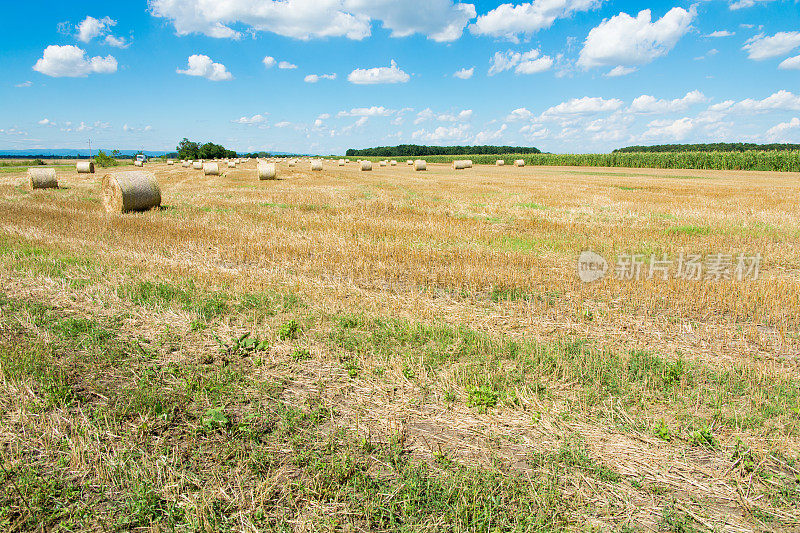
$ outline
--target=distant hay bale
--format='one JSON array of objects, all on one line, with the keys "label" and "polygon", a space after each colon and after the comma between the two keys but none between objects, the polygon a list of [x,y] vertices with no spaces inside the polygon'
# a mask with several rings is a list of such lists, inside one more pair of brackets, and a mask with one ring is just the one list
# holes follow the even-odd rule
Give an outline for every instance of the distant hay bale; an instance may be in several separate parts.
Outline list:
[{"label": "distant hay bale", "polygon": [[315,160],[311,161],[311,170],[314,171],[322,171],[323,168],[323,164],[321,160]]},{"label": "distant hay bale", "polygon": [[58,188],[58,185],[55,168],[29,168],[27,172],[28,182],[28,188],[35,189]]},{"label": "distant hay bale", "polygon": [[220,171],[219,164],[215,162],[206,163],[202,166],[204,175],[209,176],[220,176]]},{"label": "distant hay bale", "polygon": [[414,163],[414,167],[415,171],[426,171],[427,168],[426,161],[422,160],[415,160]]},{"label": "distant hay bale", "polygon": [[171,160],[167,160],[167,165],[174,165],[174,161],[170,159]]},{"label": "distant hay bale", "polygon": [[293,160],[289,160],[288,162],[288,166],[290,167],[294,167],[295,165],[295,161]]},{"label": "distant hay bale", "polygon": [[514,165],[517,167],[523,167],[525,166],[525,162],[523,159],[519,159],[514,161]]},{"label": "distant hay bale", "polygon": [[466,163],[466,161],[460,160],[454,160],[452,163],[452,168],[455,170],[461,170],[467,168]]},{"label": "distant hay bale", "polygon": [[194,161],[192,164],[192,168],[196,170],[202,170],[204,166],[204,163],[201,161]]},{"label": "distant hay bale", "polygon": [[90,161],[78,161],[76,167],[77,173],[94,173],[95,171],[94,163]]},{"label": "distant hay bale", "polygon": [[139,167],[143,167],[143,161],[137,160],[134,161],[134,166]]},{"label": "distant hay bale", "polygon": [[497,160],[496,159],[495,165],[498,166],[503,166],[505,165],[505,161],[501,159]]},{"label": "distant hay bale", "polygon": [[392,160],[391,162],[390,160],[390,164],[391,166],[395,166],[397,165],[397,161],[396,160]]},{"label": "distant hay bale", "polygon": [[136,211],[144,211],[161,206],[161,193],[159,185],[153,173],[144,171],[128,171],[105,175],[102,179],[102,185],[103,205],[108,213],[124,213]]},{"label": "distant hay bale", "polygon": [[187,168],[191,167],[192,166],[192,162],[190,161],[185,161],[182,163],[182,167]]},{"label": "distant hay bale", "polygon": [[227,164],[228,168],[236,168],[236,162],[231,160],[230,162],[229,160]]},{"label": "distant hay bale", "polygon": [[387,162],[385,161],[380,161],[379,164],[379,166],[383,167],[387,166]]},{"label": "distant hay bale", "polygon": [[346,164],[344,159],[340,159],[338,162],[338,166],[345,166],[345,164]]},{"label": "distant hay bale", "polygon": [[269,180],[276,179],[277,174],[276,169],[275,163],[258,162],[257,167],[257,171],[259,180]]},{"label": "distant hay bale", "polygon": [[410,166],[414,164],[414,161],[409,159],[409,160],[406,161],[406,164]]},{"label": "distant hay bale", "polygon": [[361,161],[361,168],[360,166],[361,171],[371,171],[373,166],[371,161],[369,161],[363,160],[365,161]]}]

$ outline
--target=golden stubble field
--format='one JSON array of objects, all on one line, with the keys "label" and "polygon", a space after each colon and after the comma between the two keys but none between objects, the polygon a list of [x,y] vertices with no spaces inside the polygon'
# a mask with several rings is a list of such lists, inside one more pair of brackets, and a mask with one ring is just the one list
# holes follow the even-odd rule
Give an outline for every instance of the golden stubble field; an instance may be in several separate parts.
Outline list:
[{"label": "golden stubble field", "polygon": [[[278,180],[258,182],[253,161],[213,177],[178,165],[148,164],[162,188],[162,209],[141,214],[109,215],[102,211],[99,184],[105,168],[90,176],[59,170],[59,190],[25,191],[21,173],[0,173],[0,235],[5,241],[1,276],[5,294],[23,301],[55,302],[69,313],[95,318],[125,313],[124,332],[154,337],[166,326],[181,337],[178,349],[158,355],[168,361],[189,360],[215,348],[213,337],[228,339],[247,331],[258,337],[274,336],[279,324],[244,313],[196,328],[196,313],[178,305],[146,306],[120,296],[120,288],[144,280],[197,287],[234,296],[272,291],[291,293],[306,303],[304,343],[312,357],[281,367],[295,345],[278,341],[269,350],[270,374],[289,381],[282,397],[290,401],[315,394],[337,410],[337,424],[358,434],[385,435],[402,431],[413,454],[425,461],[445,453],[459,463],[487,467],[496,460],[519,473],[537,469],[530,455],[556,450],[577,438],[591,459],[621,477],[609,481],[581,463],[559,490],[569,501],[566,523],[675,529],[675,515],[696,527],[730,531],[798,529],[800,378],[800,174],[786,173],[548,167],[479,166],[461,171],[433,163],[422,173],[402,164],[361,173],[354,162],[342,167],[326,160],[323,172],[312,172],[307,162],[290,169],[281,161]],[[423,327],[464,329],[500,343],[531,343],[538,358],[533,365],[493,347],[459,360],[468,337],[459,337],[440,351],[455,354],[446,364],[431,365],[421,353],[431,349],[393,338],[400,348],[391,352],[342,342],[342,316],[364,316],[357,330],[368,330],[372,319]],[[719,254],[761,255],[759,279],[723,280],[648,279],[618,280],[613,268],[619,254],[641,254],[643,258]],[[606,279],[589,284],[579,281],[575,262],[583,249],[599,253],[612,263]],[[75,259],[51,272],[26,247]],[[47,340],[50,334],[30,322],[26,330]],[[482,387],[494,388],[483,402]],[[305,530],[300,517],[291,527]]]}]

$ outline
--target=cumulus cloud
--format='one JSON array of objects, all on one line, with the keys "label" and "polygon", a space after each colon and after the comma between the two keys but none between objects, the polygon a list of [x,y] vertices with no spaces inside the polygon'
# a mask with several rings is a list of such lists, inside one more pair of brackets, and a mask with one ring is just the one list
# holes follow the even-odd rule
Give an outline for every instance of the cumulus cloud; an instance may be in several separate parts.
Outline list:
[{"label": "cumulus cloud", "polygon": [[87,43],[98,36],[107,34],[110,28],[116,25],[116,21],[107,16],[101,19],[97,19],[88,15],[77,27],[78,33],[76,37],[82,42]]},{"label": "cumulus cloud", "polygon": [[131,43],[124,38],[111,35],[107,35],[104,40],[105,44],[115,47],[120,48],[128,48]]},{"label": "cumulus cloud", "polygon": [[469,109],[467,110],[463,110],[456,114],[446,113],[435,113],[429,108],[428,108],[419,112],[413,124],[419,124],[426,121],[434,120],[442,122],[464,122],[470,120],[473,114],[473,110]]},{"label": "cumulus cloud", "polygon": [[313,74],[308,75],[303,79],[307,83],[316,83],[321,80],[335,80],[337,76],[334,72],[331,74],[323,74],[319,75]]},{"label": "cumulus cloud", "polygon": [[118,65],[117,61],[113,56],[109,55],[104,58],[99,56],[87,58],[84,50],[72,45],[50,45],[44,51],[42,56],[33,67],[34,70],[51,77],[85,77],[92,73],[113,73],[117,71]]},{"label": "cumulus cloud", "polygon": [[757,35],[747,40],[743,48],[747,52],[750,59],[757,60],[762,60],[786,54],[800,46],[800,32],[794,31],[792,32],[779,32],[772,36],[767,36],[764,34]]},{"label": "cumulus cloud", "polygon": [[676,7],[667,12],[660,20],[652,21],[651,10],[641,10],[635,19],[624,12],[604,21],[589,32],[578,60],[577,64],[586,69],[594,67],[607,67],[643,65],[667,54],[689,30],[696,13],[693,7],[689,11]]},{"label": "cumulus cloud", "polygon": [[789,91],[781,90],[761,100],[749,99],[743,100],[728,108],[732,111],[747,112],[760,112],[780,110],[800,110],[800,95],[796,95]]},{"label": "cumulus cloud", "polygon": [[757,3],[762,2],[764,3],[773,1],[775,0],[737,0],[729,2],[729,6],[731,10],[736,10],[755,6]]},{"label": "cumulus cloud", "polygon": [[443,142],[464,141],[469,138],[471,126],[468,124],[461,124],[449,127],[441,126],[436,128],[432,131],[424,130],[419,130],[412,133],[412,138],[432,142]]},{"label": "cumulus cloud", "polygon": [[238,124],[249,125],[256,125],[263,124],[267,121],[266,116],[260,114],[256,114],[250,117],[243,116],[238,119],[231,121]]},{"label": "cumulus cloud", "polygon": [[287,61],[282,61],[278,63],[278,68],[281,69],[285,70],[289,70],[298,69],[297,65],[291,63]]},{"label": "cumulus cloud", "polygon": [[530,2],[513,5],[509,3],[503,4],[478,18],[476,22],[469,27],[472,34],[506,38],[517,42],[520,35],[533,33],[551,26],[557,18],[565,18],[578,11],[587,11],[599,7],[603,0],[534,0]]},{"label": "cumulus cloud", "polygon": [[453,76],[460,79],[465,79],[463,80],[469,79],[473,76],[475,68],[473,67],[468,69],[467,68],[463,68],[455,72]]},{"label": "cumulus cloud", "polygon": [[399,68],[394,60],[392,60],[389,67],[380,67],[368,69],[356,69],[349,74],[348,81],[354,84],[377,84],[400,83],[405,83],[410,80],[410,76]]},{"label": "cumulus cloud", "polygon": [[779,69],[792,70],[800,70],[800,55],[788,58],[780,63],[778,67]]},{"label": "cumulus cloud", "polygon": [[25,88],[30,87],[34,84],[30,81],[26,81],[24,82],[23,82],[16,84],[15,85],[16,88]]},{"label": "cumulus cloud", "polygon": [[687,93],[684,97],[671,100],[658,99],[649,95],[642,95],[634,99],[628,110],[629,112],[642,114],[657,113],[670,113],[686,111],[692,105],[706,102],[708,100],[703,93],[697,90],[695,90]]},{"label": "cumulus cloud", "polygon": [[186,75],[203,77],[212,81],[227,81],[233,79],[232,75],[223,64],[214,62],[208,55],[194,54],[188,58],[188,65],[185,70],[177,69],[177,73]]},{"label": "cumulus cloud", "polygon": [[42,120],[38,121],[39,126],[40,125],[49,126],[54,126],[57,124],[47,118],[43,118]]},{"label": "cumulus cloud", "polygon": [[706,35],[706,37],[711,38],[720,38],[727,37],[735,35],[735,32],[733,32],[726,30],[717,30]]},{"label": "cumulus cloud", "polygon": [[688,117],[675,120],[655,120],[648,124],[648,129],[642,134],[643,139],[664,139],[680,141],[686,138],[694,129],[696,125],[694,120]]},{"label": "cumulus cloud", "polygon": [[514,110],[506,117],[505,121],[512,121],[527,120],[531,119],[535,116],[531,111],[526,108],[519,108]]},{"label": "cumulus cloud", "polygon": [[263,60],[262,61],[266,69],[272,68],[274,65],[275,67],[276,62],[275,58],[271,56],[265,56]]},{"label": "cumulus cloud", "polygon": [[553,60],[550,56],[544,55],[536,48],[527,52],[521,53],[509,50],[504,53],[500,52],[496,52],[490,61],[490,67],[488,73],[491,76],[509,70],[513,68],[516,74],[532,74],[542,72],[550,69],[553,64]]},{"label": "cumulus cloud", "polygon": [[173,24],[178,35],[201,33],[211,37],[239,39],[243,34],[231,27],[238,24],[257,32],[262,31],[303,40],[331,37],[344,37],[358,41],[371,35],[372,21],[378,21],[395,37],[403,37],[418,33],[436,41],[446,42],[458,39],[469,21],[476,16],[474,4],[456,3],[451,0],[265,0],[258,2],[247,2],[239,0],[149,0],[149,10],[155,16],[165,18]]},{"label": "cumulus cloud", "polygon": [[603,76],[608,77],[619,77],[627,75],[633,73],[638,69],[635,67],[629,67],[618,65],[610,71]]},{"label": "cumulus cloud", "polygon": [[373,106],[368,108],[364,107],[360,108],[354,108],[348,111],[340,111],[337,115],[338,118],[349,116],[389,116],[395,113],[395,110],[389,109],[382,106]]},{"label": "cumulus cloud", "polygon": [[771,139],[782,138],[788,130],[800,129],[800,118],[795,117],[790,120],[791,121],[780,123],[771,128],[766,132],[766,136]]},{"label": "cumulus cloud", "polygon": [[542,118],[546,119],[582,116],[590,115],[605,112],[611,112],[619,109],[623,106],[623,102],[618,99],[605,99],[601,97],[583,97],[572,99],[549,108],[542,113]]}]

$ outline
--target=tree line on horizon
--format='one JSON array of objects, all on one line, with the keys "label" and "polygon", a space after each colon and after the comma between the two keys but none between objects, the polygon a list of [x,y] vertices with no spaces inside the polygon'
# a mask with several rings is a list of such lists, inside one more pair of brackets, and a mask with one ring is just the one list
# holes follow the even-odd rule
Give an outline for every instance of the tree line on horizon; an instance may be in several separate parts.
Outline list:
[{"label": "tree line on horizon", "polygon": [[360,149],[347,149],[345,156],[350,157],[406,157],[448,155],[486,155],[509,154],[537,154],[542,152],[537,148],[533,147],[491,146],[486,145],[480,146],[436,146],[414,145],[399,145],[391,147],[380,147]]},{"label": "tree line on horizon", "polygon": [[188,138],[183,138],[176,148],[177,152],[175,156],[179,159],[193,160],[200,159],[212,159],[233,158],[237,157],[237,152],[227,149],[220,145],[210,142],[202,144],[198,142],[189,141]]},{"label": "tree line on horizon", "polygon": [[757,151],[789,151],[800,150],[800,144],[777,143],[767,144],[743,143],[711,143],[689,144],[669,144],[645,146],[632,146],[616,149],[611,153],[657,152],[734,152]]}]

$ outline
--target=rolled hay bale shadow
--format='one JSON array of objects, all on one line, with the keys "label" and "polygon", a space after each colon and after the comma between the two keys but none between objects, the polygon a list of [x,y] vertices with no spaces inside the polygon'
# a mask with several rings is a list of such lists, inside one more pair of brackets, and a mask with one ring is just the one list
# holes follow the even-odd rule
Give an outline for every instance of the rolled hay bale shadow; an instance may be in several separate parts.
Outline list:
[{"label": "rolled hay bale shadow", "polygon": [[27,188],[31,190],[42,189],[58,188],[58,184],[55,168],[29,168],[27,172],[27,178],[26,182]]},{"label": "rolled hay bale shadow", "polygon": [[220,171],[219,164],[215,162],[207,163],[203,164],[203,171],[204,175],[209,176],[220,176]]},{"label": "rolled hay bale shadow", "polygon": [[272,180],[277,179],[277,174],[276,167],[275,163],[258,162],[257,167],[257,171],[259,180]]},{"label": "rolled hay bale shadow", "polygon": [[128,171],[104,175],[102,179],[102,189],[103,205],[107,213],[124,213],[149,210],[161,206],[161,193],[159,185],[153,173],[144,171]]},{"label": "rolled hay bale shadow", "polygon": [[78,174],[91,173],[91,174],[95,173],[95,167],[93,162],[89,161],[80,161],[76,163],[76,169]]}]

